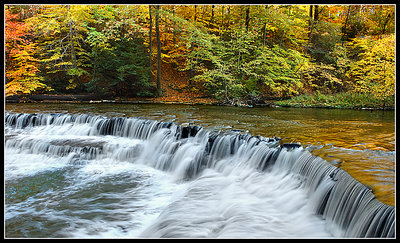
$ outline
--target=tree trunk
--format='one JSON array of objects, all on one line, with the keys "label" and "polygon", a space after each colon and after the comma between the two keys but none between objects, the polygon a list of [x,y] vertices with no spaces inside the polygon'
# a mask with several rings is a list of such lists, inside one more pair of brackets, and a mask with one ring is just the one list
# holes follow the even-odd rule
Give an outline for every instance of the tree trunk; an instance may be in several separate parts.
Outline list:
[{"label": "tree trunk", "polygon": [[70,29],[70,34],[71,50],[73,64],[73,68],[77,68],[76,55],[75,49],[74,46],[74,41],[73,36],[74,38],[72,27],[72,23],[74,22],[70,21],[69,23]]},{"label": "tree trunk", "polygon": [[226,18],[227,16],[227,23],[226,28],[229,28],[230,24],[230,5],[228,5],[228,12]]},{"label": "tree trunk", "polygon": [[149,64],[150,80],[152,76],[152,16],[151,5],[149,5]]},{"label": "tree trunk", "polygon": [[265,46],[266,40],[266,30],[267,22],[265,22],[263,29],[263,48]]},{"label": "tree trunk", "polygon": [[160,6],[158,5],[156,5],[156,30],[157,48],[157,80],[156,84],[157,90],[157,95],[158,97],[162,96],[161,81],[161,43],[160,39],[159,22],[159,10]]},{"label": "tree trunk", "polygon": [[285,31],[284,29],[280,40],[279,46],[283,47],[282,46],[282,44],[285,33]]},{"label": "tree trunk", "polygon": [[172,12],[173,14],[173,44],[176,45],[176,28],[177,30],[175,17],[176,13],[176,6],[173,6]]},{"label": "tree trunk", "polygon": [[[74,41],[73,36],[74,38],[73,30],[72,26],[73,22],[71,19],[69,22],[70,31],[69,35],[70,35],[71,53],[72,56],[73,68],[77,68],[76,55],[75,49],[74,46]],[[68,5],[68,10],[70,10],[70,5]]]},{"label": "tree trunk", "polygon": [[209,28],[213,28],[214,15],[214,11],[215,5],[212,5],[211,12],[211,17],[210,21]]},{"label": "tree trunk", "polygon": [[246,11],[246,20],[245,24],[246,26],[246,30],[247,32],[249,28],[250,16],[250,5],[248,5]]},{"label": "tree trunk", "polygon": [[313,30],[313,23],[314,25],[313,16],[313,5],[310,5],[309,8],[309,35],[308,42],[307,46],[309,47],[311,46]]},{"label": "tree trunk", "polygon": [[384,21],[381,35],[384,35],[386,31],[386,28],[390,19],[391,19],[391,13],[388,13],[388,15],[386,17],[385,21]]},{"label": "tree trunk", "polygon": [[[222,28],[223,30],[224,26],[224,5],[222,5],[221,8],[221,23],[219,27],[217,28],[221,29]],[[219,32],[220,34],[221,37],[221,32]]]},{"label": "tree trunk", "polygon": [[319,9],[318,11],[319,6],[318,5],[314,5],[314,21],[318,21],[319,13]]},{"label": "tree trunk", "polygon": [[[191,56],[190,59],[190,63],[189,78],[188,85],[191,86],[192,84],[192,79],[194,76],[194,72],[193,57]],[[195,5],[194,8],[194,23],[196,26],[197,18],[197,5]],[[191,55],[192,55],[192,54],[194,50],[194,44],[193,37],[191,41],[190,51]]]},{"label": "tree trunk", "polygon": [[351,5],[349,5],[348,8],[348,10],[344,25],[342,28],[342,48],[344,45],[345,37],[345,33],[346,29],[349,16],[351,7]]}]

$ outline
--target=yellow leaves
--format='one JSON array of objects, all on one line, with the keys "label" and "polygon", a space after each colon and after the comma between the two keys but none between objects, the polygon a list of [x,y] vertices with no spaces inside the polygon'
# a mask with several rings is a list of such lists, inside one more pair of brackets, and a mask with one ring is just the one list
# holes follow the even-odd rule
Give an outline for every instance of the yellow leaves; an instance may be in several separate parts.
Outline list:
[{"label": "yellow leaves", "polygon": [[46,85],[33,78],[34,79],[22,80],[14,80],[10,82],[5,85],[5,94],[6,96],[10,95],[21,94],[30,94],[31,92],[41,88],[46,88]]},{"label": "yellow leaves", "polygon": [[395,35],[390,35],[377,40],[369,39],[358,39],[354,40],[355,45],[365,51],[360,55],[361,59],[354,63],[347,75],[350,78],[354,79],[355,83],[354,91],[363,93],[367,93],[379,98],[384,99],[389,96],[394,95],[395,91]]},{"label": "yellow leaves", "polygon": [[38,60],[34,57],[37,46],[26,37],[29,35],[29,25],[21,24],[17,24],[9,19],[8,27],[19,27],[18,32],[14,31],[8,31],[9,37],[6,41],[7,52],[6,53],[6,66],[5,79],[6,83],[5,88],[5,94],[8,95],[23,93],[28,94],[35,90],[46,87],[47,86],[40,82],[44,79],[38,76],[37,77],[38,67]]},{"label": "yellow leaves", "polygon": [[89,6],[87,5],[72,5],[70,6],[71,14],[71,20],[75,22],[75,23],[80,22],[94,22],[94,19],[92,19],[88,11],[89,11]]},{"label": "yellow leaves", "polygon": [[266,31],[269,31],[273,32],[277,30],[278,30],[278,28],[268,23],[265,25]]},{"label": "yellow leaves", "polygon": [[74,81],[73,79],[69,79],[68,81],[69,85],[65,88],[67,89],[65,90],[74,89],[78,86],[77,85]]},{"label": "yellow leaves", "polygon": [[167,57],[167,59],[171,58],[171,56],[167,54],[161,53],[161,57],[162,59],[166,59]]}]

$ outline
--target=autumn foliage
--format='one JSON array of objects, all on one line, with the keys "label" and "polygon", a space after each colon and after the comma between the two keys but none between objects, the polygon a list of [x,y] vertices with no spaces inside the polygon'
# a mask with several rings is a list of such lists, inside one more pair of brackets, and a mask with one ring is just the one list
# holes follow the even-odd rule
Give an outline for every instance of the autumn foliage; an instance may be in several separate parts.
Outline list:
[{"label": "autumn foliage", "polygon": [[6,95],[18,93],[30,93],[36,90],[46,88],[45,84],[41,83],[42,78],[36,74],[39,72],[38,64],[40,62],[34,57],[36,44],[29,39],[31,35],[29,26],[24,22],[19,20],[19,13],[13,14],[7,9],[5,11],[5,46],[6,62],[5,89]]},{"label": "autumn foliage", "polygon": [[395,5],[162,5],[158,6],[146,5],[5,5],[6,95],[37,93],[74,94],[94,93],[100,97],[129,99],[138,98],[170,102],[212,102],[216,100],[233,103],[252,97],[285,97],[317,93],[331,94],[340,93],[369,94],[385,102],[394,96],[395,38],[394,33]]}]

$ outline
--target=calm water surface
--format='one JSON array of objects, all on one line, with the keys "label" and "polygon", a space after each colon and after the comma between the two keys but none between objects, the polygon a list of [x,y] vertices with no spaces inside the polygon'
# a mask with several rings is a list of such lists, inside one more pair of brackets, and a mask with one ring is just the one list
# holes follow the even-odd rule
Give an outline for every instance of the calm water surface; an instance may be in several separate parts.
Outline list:
[{"label": "calm water surface", "polygon": [[193,123],[210,129],[223,130],[236,129],[246,131],[254,135],[261,135],[267,137],[279,136],[284,143],[300,143],[314,154],[323,158],[348,172],[358,180],[372,188],[376,196],[384,203],[394,205],[395,191],[395,111],[369,111],[365,110],[294,108],[249,108],[216,106],[194,105],[131,104],[102,103],[98,104],[48,103],[35,103],[33,104],[6,104],[5,109],[9,111],[29,113],[84,113],[96,115],[105,115],[111,117],[125,116],[130,117],[142,117],[162,121],[170,121],[178,123]]}]

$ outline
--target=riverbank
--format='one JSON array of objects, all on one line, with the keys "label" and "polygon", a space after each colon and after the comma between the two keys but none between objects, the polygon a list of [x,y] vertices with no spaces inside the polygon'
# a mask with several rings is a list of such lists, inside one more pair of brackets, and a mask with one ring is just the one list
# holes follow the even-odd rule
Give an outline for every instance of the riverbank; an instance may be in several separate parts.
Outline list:
[{"label": "riverbank", "polygon": [[340,93],[328,95],[326,94],[316,93],[309,95],[302,95],[291,98],[286,100],[276,101],[273,103],[276,105],[286,107],[316,108],[324,108],[347,109],[360,109],[383,110],[395,110],[395,101],[394,97],[389,98],[386,100],[381,100],[367,94],[345,93]]},{"label": "riverbank", "polygon": [[190,104],[195,105],[199,104],[208,105],[215,105],[219,104],[218,100],[206,97],[186,97],[172,96],[152,97],[120,98],[112,99],[102,98],[97,96],[91,95],[28,95],[26,96],[16,95],[5,97],[5,102],[8,103],[86,103],[116,103],[149,104]]},{"label": "riverbank", "polygon": [[213,98],[202,96],[186,96],[182,97],[178,95],[157,97],[145,97],[108,99],[104,99],[91,95],[47,95],[9,96],[5,98],[5,102],[10,103],[34,103],[38,102],[42,103],[86,103],[112,103],[135,104],[173,104],[196,105],[208,105],[250,107],[283,107],[306,108],[360,109],[375,110],[394,110],[395,106],[394,97],[385,103],[366,95],[341,93],[333,95],[327,95],[318,93],[311,95],[302,95],[290,98],[282,99],[254,99],[250,98],[246,100],[231,102],[223,102]]}]

